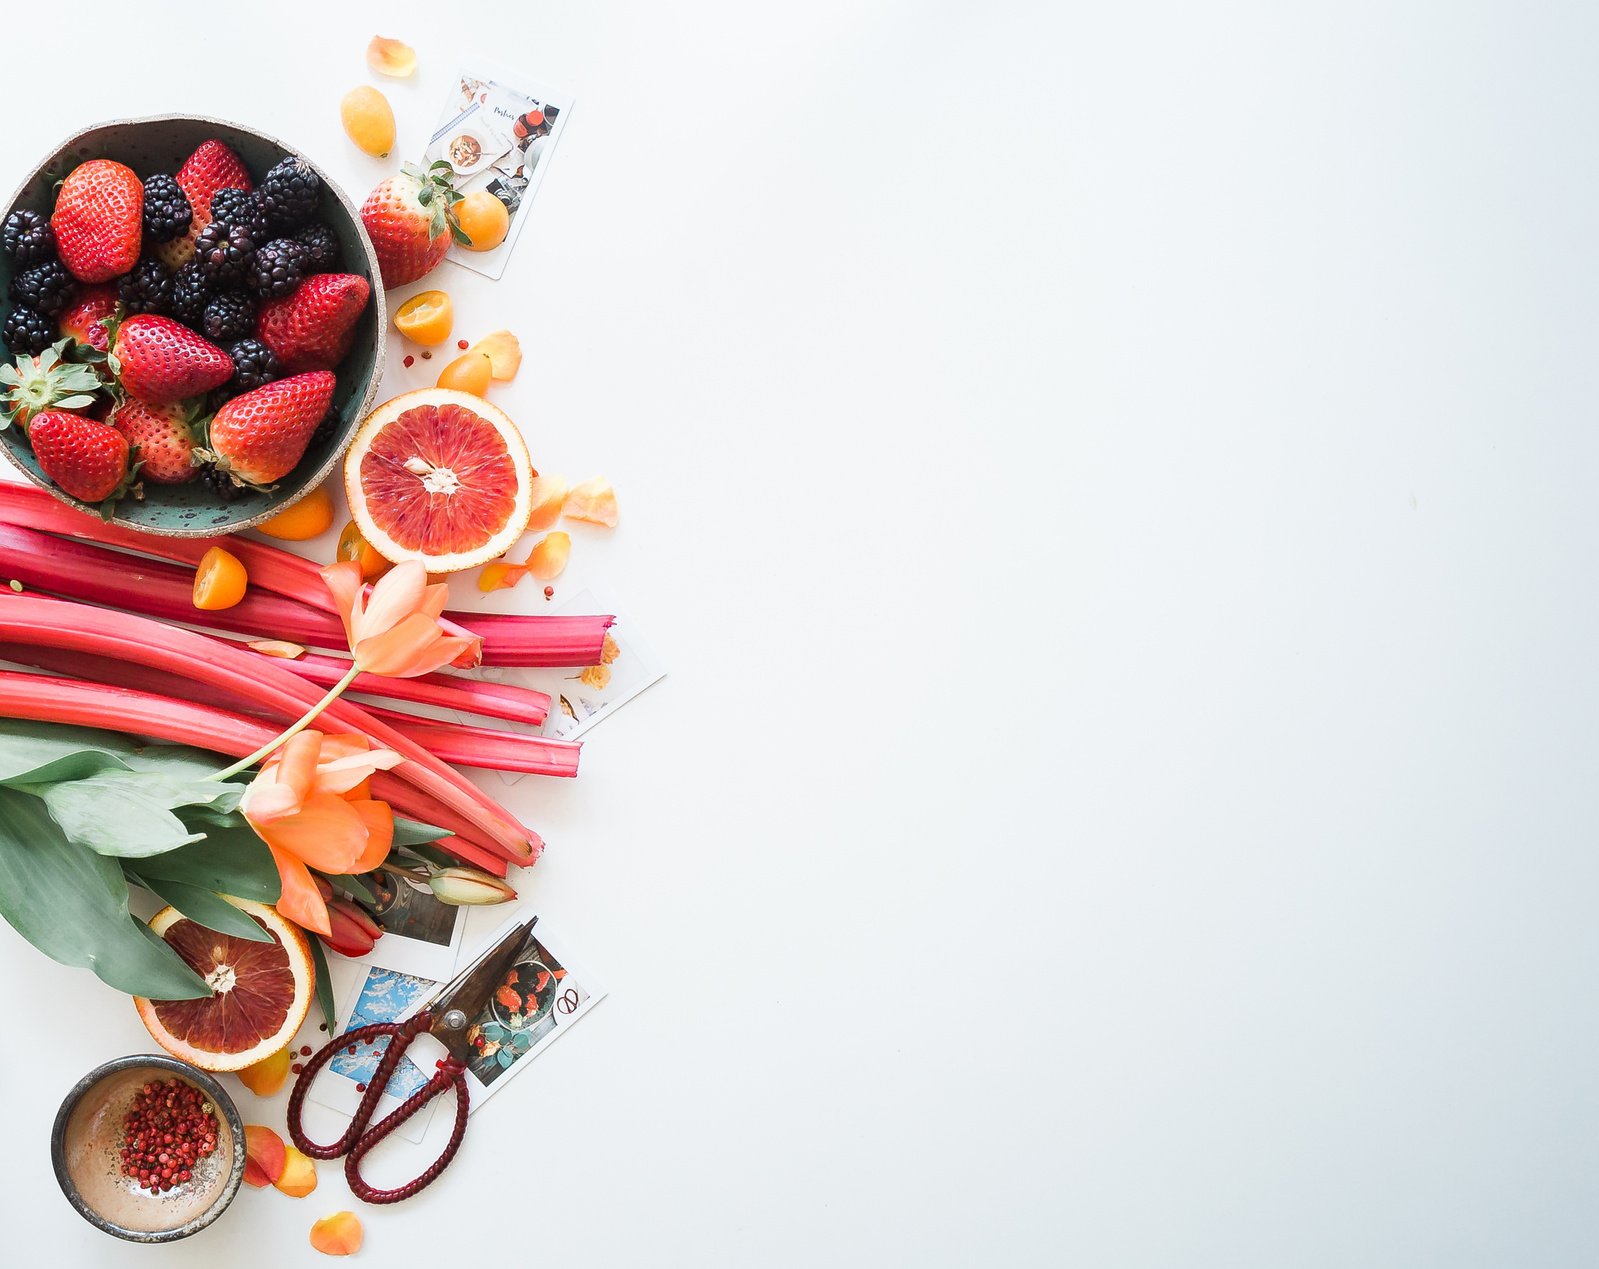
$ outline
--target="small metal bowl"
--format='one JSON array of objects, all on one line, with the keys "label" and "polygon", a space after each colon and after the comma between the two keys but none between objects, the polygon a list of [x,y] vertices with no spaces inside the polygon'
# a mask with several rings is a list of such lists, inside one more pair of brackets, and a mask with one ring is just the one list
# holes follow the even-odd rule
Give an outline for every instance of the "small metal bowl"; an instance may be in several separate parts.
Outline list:
[{"label": "small metal bowl", "polygon": [[[314,161],[270,135],[245,126],[207,117],[171,115],[108,121],[77,132],[58,145],[19,185],[0,217],[22,207],[48,214],[53,207],[56,183],[76,165],[90,158],[110,158],[126,164],[142,177],[161,172],[175,173],[193,149],[206,139],[219,138],[235,150],[258,181],[277,161],[292,154],[308,163],[322,180],[322,194],[317,214],[334,232],[341,251],[340,271],[365,275],[372,288],[371,299],[359,322],[351,351],[338,368],[334,402],[344,426],[307,453],[295,470],[269,494],[257,494],[224,504],[200,482],[174,486],[145,483],[143,500],[122,499],[112,521],[133,530],[174,537],[211,537],[247,529],[271,518],[310,492],[334,471],[361,420],[368,414],[381,382],[385,347],[386,303],[376,256],[355,205]],[[20,428],[0,430],[0,452],[29,479],[66,503],[97,514],[99,510],[73,499],[43,475]],[[10,261],[0,255],[0,318],[9,310]],[[12,357],[0,338],[0,362]]]},{"label": "small metal bowl", "polygon": [[[76,1084],[63,1102],[52,1129],[51,1150],[55,1175],[65,1196],[85,1219],[104,1232],[138,1243],[167,1243],[187,1237],[212,1224],[232,1204],[242,1182],[246,1161],[244,1125],[235,1104],[217,1080],[187,1063],[168,1056],[148,1054],[118,1058],[95,1069]],[[146,1082],[176,1077],[192,1085],[209,1098],[218,1118],[218,1149],[199,1164],[191,1181],[158,1195],[141,1188],[121,1172],[122,1121],[135,1095]]]}]

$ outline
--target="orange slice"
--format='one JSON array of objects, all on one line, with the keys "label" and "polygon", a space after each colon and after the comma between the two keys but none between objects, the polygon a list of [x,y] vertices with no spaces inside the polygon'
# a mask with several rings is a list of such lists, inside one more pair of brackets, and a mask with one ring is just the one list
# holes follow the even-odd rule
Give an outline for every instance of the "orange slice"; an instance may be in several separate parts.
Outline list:
[{"label": "orange slice", "polygon": [[453,326],[453,302],[446,292],[437,289],[423,291],[407,299],[396,312],[392,322],[402,335],[420,345],[431,347],[441,344],[447,339]]},{"label": "orange slice", "polygon": [[419,559],[432,575],[474,568],[504,554],[524,532],[531,510],[529,491],[533,477],[526,446],[514,423],[500,409],[472,394],[445,388],[428,388],[401,395],[378,407],[361,425],[346,456],[345,477],[349,505],[361,535],[383,557],[395,563]]},{"label": "orange slice", "polygon": [[269,942],[253,942],[212,931],[182,916],[174,907],[165,908],[150,921],[151,929],[214,989],[211,998],[161,1002],[135,996],[138,1013],[158,1044],[172,1055],[208,1071],[241,1071],[284,1049],[304,1021],[314,993],[315,975],[305,934],[270,906],[230,897],[228,901],[252,917],[272,936]]}]

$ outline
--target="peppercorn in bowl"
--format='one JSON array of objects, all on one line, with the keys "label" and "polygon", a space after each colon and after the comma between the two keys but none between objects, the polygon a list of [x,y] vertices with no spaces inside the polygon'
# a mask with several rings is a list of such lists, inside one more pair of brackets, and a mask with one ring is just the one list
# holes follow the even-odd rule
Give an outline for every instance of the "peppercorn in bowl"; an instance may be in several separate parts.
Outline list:
[{"label": "peppercorn in bowl", "polygon": [[377,260],[354,204],[310,159],[265,133],[225,121],[188,115],[100,123],[71,136],[24,179],[0,218],[0,451],[24,476],[65,501],[131,529],[170,536],[209,537],[253,526],[291,506],[330,475],[376,394],[381,379],[386,311]]}]

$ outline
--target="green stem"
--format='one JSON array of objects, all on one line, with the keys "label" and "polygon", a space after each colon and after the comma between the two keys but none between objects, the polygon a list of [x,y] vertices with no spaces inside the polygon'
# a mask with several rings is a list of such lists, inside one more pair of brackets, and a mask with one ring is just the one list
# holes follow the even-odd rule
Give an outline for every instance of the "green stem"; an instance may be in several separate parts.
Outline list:
[{"label": "green stem", "polygon": [[360,672],[359,668],[353,665],[351,669],[304,715],[287,729],[254,753],[244,758],[225,770],[211,777],[216,780],[225,780],[244,771],[267,758],[296,735],[305,729],[350,686]]}]

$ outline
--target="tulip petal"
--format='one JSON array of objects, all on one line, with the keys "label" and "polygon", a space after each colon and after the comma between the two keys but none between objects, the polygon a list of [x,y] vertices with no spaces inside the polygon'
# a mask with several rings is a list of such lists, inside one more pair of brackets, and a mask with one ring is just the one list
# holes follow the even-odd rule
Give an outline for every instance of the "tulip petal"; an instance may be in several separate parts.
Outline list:
[{"label": "tulip petal", "polygon": [[408,560],[396,566],[374,584],[357,625],[357,638],[363,643],[388,631],[416,612],[428,589],[426,568],[418,560]]},{"label": "tulip petal", "polygon": [[359,563],[352,561],[341,561],[321,568],[320,572],[344,625],[347,642],[353,647],[356,641],[355,610],[362,591],[362,575]]},{"label": "tulip petal", "polygon": [[329,874],[346,874],[366,849],[368,832],[359,814],[342,798],[327,793],[314,793],[307,798],[298,814],[264,824],[255,825],[256,832],[273,847],[293,854],[312,867]]},{"label": "tulip petal", "polygon": [[436,619],[441,616],[448,602],[449,596],[449,588],[446,584],[436,583],[426,587],[423,594],[423,599],[416,610]]},{"label": "tulip petal", "polygon": [[268,841],[268,845],[279,873],[282,885],[282,894],[275,906],[282,915],[304,928],[326,936],[331,930],[327,907],[306,865],[294,855],[278,848]]},{"label": "tulip petal", "polygon": [[301,802],[313,792],[323,743],[323,733],[309,728],[290,738],[279,751],[279,761],[275,773],[276,782],[291,789]]},{"label": "tulip petal", "polygon": [[444,635],[434,618],[414,612],[385,633],[363,640],[355,650],[355,660],[363,671],[389,677],[411,677],[435,671],[450,663],[475,642],[469,638]]},{"label": "tulip petal", "polygon": [[391,849],[394,832],[394,819],[392,811],[388,803],[376,800],[358,800],[346,802],[355,811],[368,830],[367,847],[348,870],[352,873],[358,874],[369,872],[378,867],[386,860]]}]

